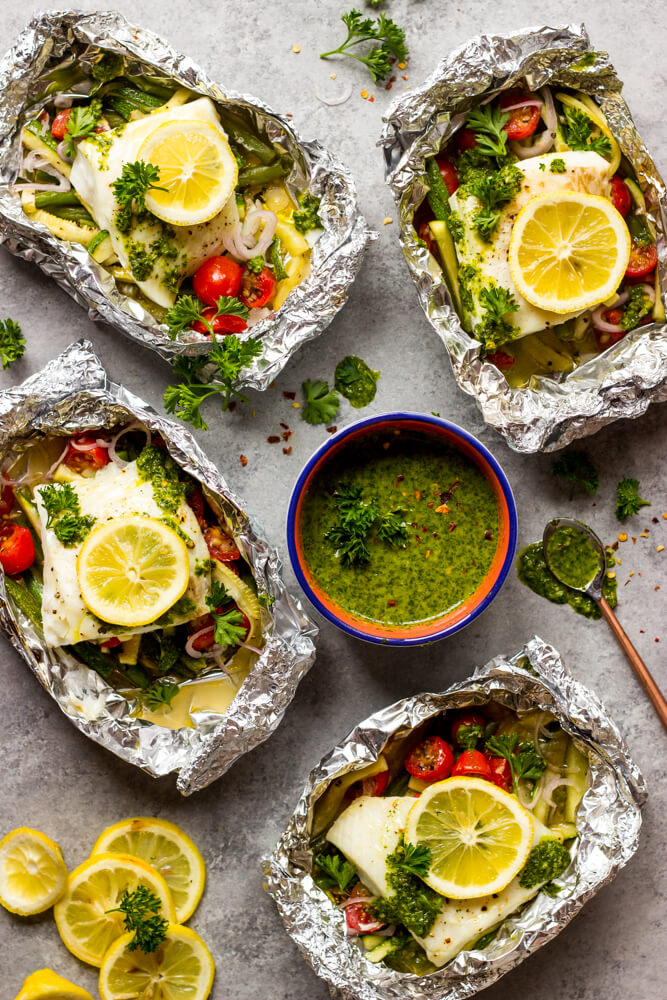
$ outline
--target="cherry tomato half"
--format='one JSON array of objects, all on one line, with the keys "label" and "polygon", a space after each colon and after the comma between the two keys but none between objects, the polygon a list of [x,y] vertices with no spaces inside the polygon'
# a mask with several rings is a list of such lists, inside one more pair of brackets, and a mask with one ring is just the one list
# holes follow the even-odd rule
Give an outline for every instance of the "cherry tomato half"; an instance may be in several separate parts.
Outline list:
[{"label": "cherry tomato half", "polygon": [[214,620],[212,615],[206,615],[189,622],[189,630],[191,635],[199,633],[191,643],[192,648],[198,652],[202,652],[213,646],[215,640],[214,635],[215,631],[214,624]]},{"label": "cherry tomato half", "polygon": [[502,351],[497,351],[491,354],[487,354],[485,360],[489,361],[502,371],[508,371],[514,364],[516,359],[512,356]]},{"label": "cherry tomato half", "polygon": [[475,741],[483,736],[485,724],[485,720],[481,714],[473,711],[464,710],[458,715],[451,728],[451,741],[463,747],[473,745]]},{"label": "cherry tomato half", "polygon": [[506,758],[498,757],[488,757],[487,759],[492,774],[491,779],[494,784],[506,791],[511,791],[513,786],[511,768],[509,762]]},{"label": "cherry tomato half", "polygon": [[7,484],[2,487],[0,494],[0,516],[6,516],[13,509],[14,503],[14,494],[13,487]]},{"label": "cherry tomato half", "polygon": [[219,526],[208,526],[203,529],[204,538],[208,547],[211,558],[223,562],[232,562],[240,558],[240,551],[233,538],[222,531]]},{"label": "cherry tomato half", "polygon": [[98,435],[94,433],[83,433],[72,438],[64,457],[64,464],[74,471],[81,473],[91,470],[95,471],[104,467],[110,462],[108,449],[96,444]]},{"label": "cherry tomato half", "polygon": [[419,228],[418,233],[419,238],[425,242],[428,249],[431,254],[434,254],[435,242],[432,236],[429,222],[423,222]]},{"label": "cherry tomato half", "polygon": [[54,118],[51,128],[51,133],[53,137],[59,140],[63,139],[67,130],[69,118],[72,110],[71,108],[67,108],[60,111]]},{"label": "cherry tomato half", "polygon": [[441,157],[436,159],[437,164],[444,182],[447,188],[449,195],[453,194],[459,186],[459,182],[457,172],[452,162],[446,158]]},{"label": "cherry tomato half", "polygon": [[269,268],[263,267],[261,271],[257,274],[246,268],[243,273],[240,296],[241,301],[250,308],[262,308],[273,298],[277,286],[277,282],[273,273]]},{"label": "cherry tomato half", "polygon": [[219,256],[214,256],[205,261],[197,270],[193,276],[192,282],[195,295],[208,306],[215,306],[221,296],[237,297],[240,289],[243,271],[242,267],[229,257]]},{"label": "cherry tomato half", "polygon": [[635,278],[642,277],[649,274],[655,269],[657,262],[657,250],[655,244],[650,243],[645,246],[641,246],[633,240],[629,263],[626,272],[627,278]]},{"label": "cherry tomato half", "polygon": [[469,128],[464,128],[457,133],[457,144],[459,151],[463,152],[463,151],[475,148],[477,145],[477,138],[475,132]]},{"label": "cherry tomato half", "polygon": [[[215,316],[216,308],[208,308],[203,310],[202,314],[211,324],[215,334],[239,333],[248,328],[246,320],[239,316],[233,315],[227,315]],[[202,322],[196,321],[193,325],[193,329],[198,332],[210,336],[210,331]]]},{"label": "cherry tomato half", "polygon": [[491,768],[487,759],[480,751],[474,750],[464,750],[459,757],[454,766],[451,772],[452,776],[476,776],[490,781],[494,780]]},{"label": "cherry tomato half", "polygon": [[430,782],[439,781],[449,777],[454,761],[452,750],[448,743],[439,736],[432,736],[423,741],[409,753],[405,761],[405,767],[410,774],[419,779]]},{"label": "cherry tomato half", "polygon": [[111,637],[110,639],[103,641],[99,643],[100,647],[104,649],[113,649],[122,644],[122,641],[117,637]]},{"label": "cherry tomato half", "polygon": [[32,536],[28,528],[17,524],[5,524],[0,529],[0,564],[5,572],[11,576],[24,572],[31,566],[35,559],[35,550]]},{"label": "cherry tomato half", "polygon": [[350,787],[349,798],[353,800],[361,796],[368,796],[375,797],[383,794],[389,782],[390,773],[388,769],[380,772],[376,775],[364,778],[356,782]]},{"label": "cherry tomato half", "polygon": [[619,175],[615,174],[611,180],[611,199],[614,206],[621,215],[625,218],[629,213],[632,203],[631,195],[627,186]]},{"label": "cherry tomato half", "polygon": [[[623,330],[615,332],[607,332],[596,330],[595,331],[595,336],[598,349],[605,350],[618,342],[626,336],[627,331]],[[610,322],[614,322],[613,320],[609,320]]]},{"label": "cherry tomato half", "polygon": [[[345,908],[345,918],[348,931],[357,934],[369,934],[381,929],[385,925],[379,921],[369,912],[365,903],[360,902],[348,904]],[[355,895],[365,893],[365,890],[361,883],[357,883],[351,894],[352,899]]]},{"label": "cherry tomato half", "polygon": [[[510,118],[503,128],[510,140],[523,140],[534,134],[540,119],[540,108],[532,105],[515,108],[508,112]],[[499,99],[499,107],[504,110],[506,107],[517,104],[522,98],[531,99],[524,91],[514,89],[508,92]]]}]

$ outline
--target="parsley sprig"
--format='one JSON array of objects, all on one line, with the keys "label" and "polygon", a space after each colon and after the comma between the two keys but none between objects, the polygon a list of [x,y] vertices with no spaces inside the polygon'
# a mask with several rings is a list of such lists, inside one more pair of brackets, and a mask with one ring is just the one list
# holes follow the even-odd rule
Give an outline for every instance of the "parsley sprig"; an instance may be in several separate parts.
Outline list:
[{"label": "parsley sprig", "polygon": [[179,685],[175,683],[167,681],[156,680],[147,688],[140,693],[140,699],[145,708],[150,711],[154,711],[163,706],[171,708],[173,699],[179,691]]},{"label": "parsley sprig", "polygon": [[159,898],[145,884],[141,884],[133,891],[125,890],[122,895],[118,907],[106,912],[122,912],[126,931],[135,932],[127,947],[129,951],[141,950],[145,953],[153,953],[165,940],[169,922],[159,914],[162,904]]},{"label": "parsley sprig", "polygon": [[477,144],[475,148],[478,155],[503,160],[507,154],[507,133],[504,127],[509,120],[510,115],[492,104],[488,104],[471,110],[466,117],[464,124],[475,133]]},{"label": "parsley sprig", "polygon": [[302,385],[305,401],[302,411],[302,419],[311,424],[325,424],[334,419],[338,411],[340,404],[339,396],[334,391],[330,390],[328,383],[321,380],[314,381],[306,380]]},{"label": "parsley sprig", "polygon": [[523,173],[515,165],[506,165],[499,170],[473,178],[467,186],[469,190],[482,204],[482,209],[475,213],[472,222],[481,239],[489,243],[495,231],[502,216],[500,209],[507,205],[520,191],[523,180]]},{"label": "parsley sprig", "polygon": [[58,540],[66,547],[72,547],[82,541],[90,531],[96,520],[92,515],[82,515],[78,496],[71,483],[51,484],[41,487],[40,496],[47,515],[46,528],[52,528]]},{"label": "parsley sprig", "polygon": [[325,890],[336,889],[342,892],[346,892],[357,877],[357,872],[354,866],[345,859],[341,853],[327,854],[321,853],[315,856],[314,861],[318,871],[314,880],[319,887]]},{"label": "parsley sprig", "polygon": [[596,127],[595,123],[582,110],[563,105],[563,109],[566,121],[566,141],[571,150],[584,150],[593,151],[604,157],[611,157],[611,144],[609,138],[602,134],[592,137],[592,132]]},{"label": "parsley sprig", "polygon": [[508,760],[512,774],[514,793],[518,792],[518,783],[521,778],[537,782],[542,776],[546,768],[546,761],[535,749],[534,745],[529,742],[521,742],[518,734],[514,733],[507,734],[491,736],[486,742],[486,751],[495,756],[502,757]]},{"label": "parsley sprig", "polygon": [[[221,405],[224,412],[234,397],[244,402],[248,399],[234,386],[242,369],[250,364],[262,352],[262,342],[257,338],[252,337],[242,340],[236,335],[229,335],[219,339],[214,337],[215,343],[208,354],[195,357],[181,357],[176,360],[173,367],[174,372],[182,381],[175,385],[169,385],[164,394],[164,404],[168,413],[175,413],[181,420],[189,422],[197,429],[207,430],[208,426],[201,413],[201,405],[209,398],[217,395],[222,397]],[[208,365],[214,365],[214,383],[206,383],[201,380]]]},{"label": "parsley sprig", "polygon": [[519,306],[512,292],[502,286],[488,285],[481,289],[479,298],[483,309],[482,319],[476,324],[474,332],[477,339],[481,341],[487,350],[493,350],[502,344],[512,340],[516,336],[517,328],[506,319],[507,315],[518,310]]},{"label": "parsley sprig", "polygon": [[401,545],[407,540],[407,528],[401,517],[402,511],[397,510],[382,515],[376,500],[365,500],[362,489],[351,484],[342,483],[337,487],[334,497],[339,520],[325,533],[325,539],[333,545],[342,563],[347,566],[361,565],[370,561],[370,550],[367,543],[368,535],[375,524],[379,521],[377,532],[379,538],[391,545]]},{"label": "parsley sprig", "polygon": [[617,484],[616,493],[616,505],[615,510],[617,519],[622,522],[628,517],[637,514],[642,507],[651,505],[651,503],[641,498],[638,493],[639,481],[634,478],[624,478]]},{"label": "parsley sprig", "polygon": [[421,844],[415,845],[405,842],[402,856],[396,858],[395,866],[423,879],[430,869],[432,858],[430,847]]},{"label": "parsley sprig", "polygon": [[76,154],[75,140],[81,140],[88,137],[95,132],[102,115],[102,101],[94,97],[87,105],[73,107],[68,118],[64,139],[64,145],[67,155],[73,158]]},{"label": "parsley sprig", "polygon": [[225,603],[229,602],[230,598],[226,589],[219,581],[212,580],[210,592],[206,598],[206,605],[214,612],[218,607],[222,607]]},{"label": "parsley sprig", "polygon": [[149,190],[158,190],[167,191],[165,187],[159,185],[160,171],[156,165],[138,160],[124,165],[120,176],[113,182],[112,187],[116,201],[119,207],[115,215],[116,224],[119,230],[124,233],[128,231],[131,225],[133,213],[140,215],[146,212],[145,197]]},{"label": "parsley sprig", "polygon": [[599,486],[599,475],[586,452],[579,450],[574,450],[565,454],[553,463],[552,471],[555,476],[570,483],[570,500],[574,495],[575,487],[580,486],[588,493],[595,493]]},{"label": "parsley sprig", "polygon": [[243,615],[236,609],[232,609],[225,613],[214,616],[215,628],[214,636],[217,644],[225,648],[239,644],[244,640],[246,633],[246,626],[243,621]]},{"label": "parsley sprig", "polygon": [[[343,55],[355,59],[367,67],[372,79],[375,84],[390,74],[392,66],[391,56],[403,61],[409,54],[404,31],[393,20],[383,13],[376,19],[364,17],[360,11],[354,8],[340,17],[348,31],[346,39],[336,48],[321,54],[320,58],[324,59],[334,55]],[[373,43],[363,56],[351,51],[354,47],[367,42]]]},{"label": "parsley sprig", "polygon": [[22,335],[20,325],[11,318],[7,318],[4,322],[0,320],[0,359],[2,363],[2,369],[5,370],[14,362],[22,358],[25,350],[26,342]]},{"label": "parsley sprig", "polygon": [[164,321],[168,328],[170,338],[174,339],[182,332],[193,327],[198,322],[204,325],[210,334],[214,335],[213,320],[222,315],[235,315],[246,320],[250,309],[237,298],[232,296],[220,296],[216,302],[215,313],[207,318],[204,314],[208,309],[200,300],[191,295],[181,295],[165,316]]}]

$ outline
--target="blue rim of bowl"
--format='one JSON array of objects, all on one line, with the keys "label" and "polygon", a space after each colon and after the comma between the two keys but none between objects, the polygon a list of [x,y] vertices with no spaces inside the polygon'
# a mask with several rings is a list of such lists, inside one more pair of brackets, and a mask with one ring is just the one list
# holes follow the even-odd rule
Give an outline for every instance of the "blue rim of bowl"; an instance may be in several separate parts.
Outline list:
[{"label": "blue rim of bowl", "polygon": [[[361,419],[344,427],[326,441],[312,454],[299,474],[289,500],[286,529],[288,552],[293,570],[301,587],[309,601],[320,614],[339,629],[351,636],[376,645],[402,646],[423,645],[443,639],[467,626],[482,613],[495,598],[506,580],[515,555],[518,531],[518,521],[516,503],[508,479],[499,463],[488,449],[474,436],[459,426],[442,418],[412,411],[393,411]],[[509,525],[509,539],[505,559],[491,590],[465,618],[429,636],[405,637],[398,638],[373,636],[342,621],[324,605],[315,594],[309,584],[298,556],[295,537],[295,526],[297,507],[306,482],[314,468],[336,443],[365,427],[405,420],[442,428],[463,439],[485,459],[497,480],[507,504]]]}]

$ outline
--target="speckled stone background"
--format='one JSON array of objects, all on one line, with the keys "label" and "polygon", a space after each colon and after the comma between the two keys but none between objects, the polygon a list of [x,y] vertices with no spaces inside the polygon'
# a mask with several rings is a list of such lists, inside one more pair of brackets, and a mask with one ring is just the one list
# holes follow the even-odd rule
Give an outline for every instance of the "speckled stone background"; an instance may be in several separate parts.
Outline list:
[{"label": "speckled stone background", "polygon": [[[467,629],[432,647],[403,651],[365,646],[323,623],[316,662],[277,733],[206,791],[182,800],[170,780],[154,781],[90,742],[69,725],[16,654],[1,639],[0,834],[23,824],[41,829],[60,842],[70,869],[85,859],[101,828],[131,814],[150,814],[177,821],[197,840],[208,864],[208,888],[191,926],[206,938],[217,963],[214,1000],[323,1000],[329,994],[285,934],[273,903],[262,890],[259,861],[283,828],[309,769],[356,721],[405,694],[446,687],[498,652],[512,651],[535,632],[558,647],[573,670],[605,700],[650,783],[640,851],[613,884],[604,889],[559,937],[485,994],[491,1000],[529,997],[533,1000],[661,1000],[667,980],[665,901],[665,735],[604,622],[589,622],[530,593],[512,574],[497,601]],[[373,104],[358,96],[363,87],[373,92],[363,68],[351,62],[321,62],[317,53],[338,44],[344,0],[188,0],[119,0],[121,11],[198,60],[213,78],[258,95],[277,108],[291,112],[302,133],[317,136],[345,160],[356,178],[363,210],[381,237],[370,249],[348,304],[322,338],[301,351],[273,388],[226,417],[210,411],[212,430],[197,437],[262,521],[284,554],[284,511],[296,474],[326,433],[304,423],[282,394],[309,378],[331,378],[338,359],[357,352],[382,374],[372,413],[400,407],[438,412],[479,436],[501,461],[513,485],[519,508],[521,546],[540,537],[546,519],[562,512],[586,518],[607,542],[620,530],[613,513],[614,484],[624,475],[640,477],[643,495],[654,501],[628,528],[634,538],[621,546],[619,618],[658,679],[667,686],[665,610],[667,551],[655,552],[667,539],[665,472],[665,407],[653,407],[639,421],[614,423],[587,442],[602,476],[597,496],[570,503],[551,475],[551,457],[515,455],[482,422],[474,403],[455,384],[443,347],[421,313],[396,239],[397,227],[382,222],[395,213],[375,144],[390,97],[429,73],[442,54],[478,32],[585,20],[594,44],[611,52],[636,120],[664,174],[667,170],[664,56],[667,34],[663,5],[657,0],[607,0],[605,4],[520,0],[510,3],[432,0],[388,0],[383,8],[406,28],[413,58],[391,94],[376,88]],[[33,267],[0,250],[0,315],[19,319],[29,342],[25,358],[0,377],[3,386],[25,378],[77,337],[90,337],[113,376],[160,408],[169,370],[147,352],[87,318],[69,297]],[[29,971],[47,965],[96,993],[95,971],[77,962],[62,946],[50,915],[23,921],[0,910],[0,997],[10,1000]],[[40,2],[3,3],[0,47],[5,50]],[[291,456],[266,442],[282,420],[294,427]],[[340,107],[325,107],[315,93],[338,90],[350,80],[353,97]],[[338,424],[355,416],[345,403]]]}]

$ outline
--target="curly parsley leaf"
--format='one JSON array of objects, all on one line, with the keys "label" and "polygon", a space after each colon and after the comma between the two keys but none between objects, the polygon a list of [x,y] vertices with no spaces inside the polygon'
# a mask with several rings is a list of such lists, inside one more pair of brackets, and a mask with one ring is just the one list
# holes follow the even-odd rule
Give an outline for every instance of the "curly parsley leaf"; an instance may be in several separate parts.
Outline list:
[{"label": "curly parsley leaf", "polygon": [[495,756],[502,757],[508,760],[512,774],[514,792],[517,792],[519,779],[524,778],[528,780],[537,781],[541,778],[546,768],[546,761],[535,749],[533,743],[520,741],[519,735],[514,733],[499,735],[493,735],[486,742],[485,750]]},{"label": "curly parsley leaf", "polygon": [[489,285],[482,288],[479,296],[483,311],[482,319],[475,325],[474,334],[487,350],[493,350],[502,344],[512,340],[516,336],[517,328],[506,319],[507,315],[518,310],[519,306],[512,292],[500,286]]},{"label": "curly parsley leaf", "polygon": [[572,499],[576,486],[581,486],[588,493],[595,493],[599,486],[599,474],[585,451],[574,450],[565,454],[553,463],[552,469],[553,475],[570,483],[570,499]]},{"label": "curly parsley leaf", "polygon": [[320,380],[312,381],[306,380],[302,385],[305,401],[301,414],[304,420],[311,424],[326,424],[331,422],[337,414],[340,404],[340,400],[337,394],[330,390],[327,382]]},{"label": "curly parsley leaf", "polygon": [[206,598],[206,604],[212,611],[223,605],[231,599],[223,584],[216,580],[212,580],[211,585],[210,592]]},{"label": "curly parsley leaf", "polygon": [[237,298],[232,296],[220,296],[217,301],[215,313],[207,318],[204,313],[212,307],[207,307],[194,296],[185,294],[180,296],[164,317],[164,321],[168,328],[170,338],[174,339],[182,332],[193,327],[195,323],[200,323],[206,327],[210,335],[214,334],[213,320],[217,317],[223,315],[235,315],[246,320],[250,309]]},{"label": "curly parsley leaf", "polygon": [[293,220],[294,226],[300,233],[304,234],[313,230],[322,228],[322,223],[318,213],[321,200],[306,192],[299,200],[300,207],[293,212]]},{"label": "curly parsley leaf", "polygon": [[[358,10],[354,8],[349,12],[343,14],[341,18],[347,29],[348,33],[346,38],[339,47],[321,54],[320,58],[327,58],[333,55],[343,55],[355,59],[367,67],[372,79],[376,83],[388,76],[392,67],[391,56],[403,61],[409,54],[404,30],[383,12],[377,19],[367,18]],[[363,43],[371,43],[371,47],[367,49],[364,56],[350,50]]]},{"label": "curly parsley leaf", "polygon": [[152,953],[162,944],[165,939],[169,921],[159,915],[162,904],[159,898],[145,884],[141,884],[133,891],[125,890],[122,895],[118,907],[106,912],[122,912],[125,929],[129,932],[133,931],[134,935],[128,945],[128,951],[134,951],[138,949],[146,953]]},{"label": "curly parsley leaf", "polygon": [[102,101],[94,97],[87,105],[73,107],[68,118],[64,138],[64,144],[67,155],[73,158],[76,154],[75,140],[81,140],[88,137],[95,132],[102,115]]},{"label": "curly parsley leaf", "polygon": [[405,842],[402,856],[396,859],[396,867],[422,878],[428,873],[431,865],[432,857],[430,848],[424,845],[413,845]]},{"label": "curly parsley leaf", "polygon": [[471,110],[466,117],[464,125],[475,133],[477,144],[475,148],[477,154],[490,158],[504,158],[507,153],[507,133],[504,127],[509,120],[509,114],[489,104]]},{"label": "curly parsley leaf", "polygon": [[356,868],[345,859],[341,853],[327,854],[321,853],[315,856],[314,861],[318,871],[314,879],[315,883],[322,889],[327,890],[335,888],[342,892],[346,892],[357,877]]},{"label": "curly parsley leaf", "polygon": [[[173,699],[179,691],[179,685],[172,682],[156,680],[147,688],[141,692],[140,699],[145,708],[150,711],[154,711],[163,706],[171,708]],[[162,657],[160,664],[162,668]]]},{"label": "curly parsley leaf", "polygon": [[122,232],[127,232],[130,228],[133,212],[140,215],[146,211],[145,198],[149,190],[158,190],[167,191],[165,187],[159,185],[160,171],[156,165],[138,160],[124,165],[121,174],[112,184],[112,189],[117,203],[119,207],[116,213],[116,222],[118,229]]},{"label": "curly parsley leaf", "polygon": [[242,613],[235,608],[223,614],[214,616],[215,626],[215,642],[222,647],[227,647],[237,645],[245,640],[247,628],[244,622]]},{"label": "curly parsley leaf", "polygon": [[2,369],[5,370],[14,362],[22,358],[25,350],[26,342],[22,335],[20,325],[11,318],[7,318],[4,322],[0,320],[0,359],[2,363]]},{"label": "curly parsley leaf", "polygon": [[500,209],[509,203],[521,189],[523,178],[521,171],[515,165],[507,165],[496,171],[472,178],[467,185],[468,190],[482,203],[482,209],[473,216],[473,224],[479,235],[484,241],[489,242],[502,216]]},{"label": "curly parsley leaf", "polygon": [[637,514],[642,507],[651,505],[651,503],[641,498],[638,493],[639,481],[633,478],[624,478],[617,484],[615,513],[618,520],[623,521],[628,517]]},{"label": "curly parsley leaf", "polygon": [[399,545],[405,542],[408,536],[408,532],[406,524],[403,518],[403,510],[397,509],[381,516],[380,522],[378,528],[378,537],[382,540],[393,545]]},{"label": "curly parsley leaf", "polygon": [[46,528],[52,528],[58,540],[66,547],[71,547],[82,541],[90,531],[96,520],[92,515],[82,516],[80,507],[79,498],[71,483],[51,484],[44,486],[40,489],[40,497],[47,515]]},{"label": "curly parsley leaf", "polygon": [[566,123],[566,141],[571,150],[586,150],[593,151],[604,157],[611,157],[611,143],[607,135],[592,136],[592,132],[597,126],[587,114],[578,108],[563,106]]}]

